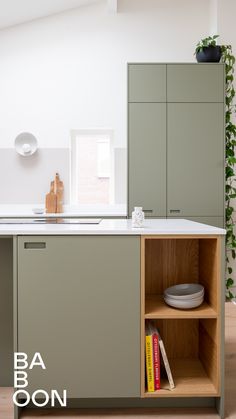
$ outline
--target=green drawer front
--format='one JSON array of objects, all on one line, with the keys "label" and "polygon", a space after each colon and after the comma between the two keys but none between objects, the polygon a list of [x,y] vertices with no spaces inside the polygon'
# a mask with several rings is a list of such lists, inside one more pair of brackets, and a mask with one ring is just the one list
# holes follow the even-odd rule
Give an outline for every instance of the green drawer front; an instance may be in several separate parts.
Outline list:
[{"label": "green drawer front", "polygon": [[128,98],[129,102],[166,102],[166,65],[160,64],[130,64],[128,67]]},{"label": "green drawer front", "polygon": [[224,66],[221,64],[178,64],[174,65],[174,64],[167,65],[167,102],[224,102]]}]

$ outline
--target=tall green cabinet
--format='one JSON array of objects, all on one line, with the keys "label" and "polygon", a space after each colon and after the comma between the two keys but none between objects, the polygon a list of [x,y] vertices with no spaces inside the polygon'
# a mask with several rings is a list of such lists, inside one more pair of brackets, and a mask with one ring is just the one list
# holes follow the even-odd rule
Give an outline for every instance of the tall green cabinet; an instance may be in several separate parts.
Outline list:
[{"label": "tall green cabinet", "polygon": [[224,227],[224,64],[207,64],[128,64],[128,144],[129,152],[128,211],[129,217],[134,206],[142,206],[147,216],[153,217],[170,218],[177,217],[190,219],[220,227]]}]

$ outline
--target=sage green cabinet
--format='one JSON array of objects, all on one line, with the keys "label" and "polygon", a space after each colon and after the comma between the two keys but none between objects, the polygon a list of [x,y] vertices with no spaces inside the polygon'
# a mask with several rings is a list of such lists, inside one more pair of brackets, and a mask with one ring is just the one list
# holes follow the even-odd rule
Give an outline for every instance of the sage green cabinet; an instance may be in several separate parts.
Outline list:
[{"label": "sage green cabinet", "polygon": [[46,365],[46,371],[38,367],[28,371],[29,385],[27,389],[30,392],[41,388],[47,391],[55,388],[60,392],[66,388],[68,398],[140,397],[140,239],[136,236],[59,236],[18,237],[18,351],[27,353],[30,359],[35,352],[40,352]]},{"label": "sage green cabinet", "polygon": [[128,183],[129,197],[129,215],[131,215],[134,206],[142,206],[146,216],[165,217],[166,213],[166,162],[164,157],[166,154],[166,105],[161,103],[129,103],[129,179]]},{"label": "sage green cabinet", "polygon": [[[191,221],[193,221],[199,223],[205,224],[216,227],[220,228],[224,228],[224,219],[223,215],[222,217],[191,217],[185,216],[184,218]],[[184,217],[175,217],[172,216],[167,218],[174,219],[182,218]]]},{"label": "sage green cabinet", "polygon": [[128,83],[128,98],[129,102],[166,102],[166,65],[158,64],[129,64]]},{"label": "sage green cabinet", "polygon": [[224,64],[208,64],[204,63],[202,64],[171,64],[167,65],[167,102],[224,102]]},{"label": "sage green cabinet", "polygon": [[[128,146],[129,150],[128,167],[129,178],[128,185],[128,215],[130,216],[134,206],[141,206],[145,209],[151,211],[145,214],[154,217],[207,217],[216,220],[216,226],[224,217],[224,161],[225,147],[224,138],[225,130],[224,99],[224,65],[220,63],[186,64],[137,64],[128,64]],[[161,85],[164,93],[160,95]]]},{"label": "sage green cabinet", "polygon": [[12,279],[13,275],[13,240],[9,237],[1,237],[0,240],[0,387],[9,387],[13,386],[13,311],[13,283]]},{"label": "sage green cabinet", "polygon": [[167,216],[179,214],[181,216],[223,216],[224,212],[224,203],[223,199],[224,187],[224,162],[223,153],[224,123],[222,116],[224,112],[224,103],[168,103],[168,109],[167,166],[168,177],[167,186]]}]

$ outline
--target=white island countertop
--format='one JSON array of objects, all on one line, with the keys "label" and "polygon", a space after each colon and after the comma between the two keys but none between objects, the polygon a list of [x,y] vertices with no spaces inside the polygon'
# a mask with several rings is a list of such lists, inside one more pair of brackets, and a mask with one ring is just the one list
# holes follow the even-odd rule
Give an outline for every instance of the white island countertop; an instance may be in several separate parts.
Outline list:
[{"label": "white island countertop", "polygon": [[98,224],[39,224],[0,224],[0,235],[3,236],[28,235],[225,235],[226,231],[223,229],[183,219],[146,219],[142,228],[132,228],[132,224],[130,219],[104,219]]}]

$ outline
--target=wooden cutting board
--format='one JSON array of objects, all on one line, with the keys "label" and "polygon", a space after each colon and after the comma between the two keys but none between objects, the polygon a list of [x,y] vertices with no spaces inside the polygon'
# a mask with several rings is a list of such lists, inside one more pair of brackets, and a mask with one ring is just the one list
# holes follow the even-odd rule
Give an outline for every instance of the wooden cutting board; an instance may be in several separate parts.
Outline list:
[{"label": "wooden cutting board", "polygon": [[62,181],[61,181],[58,173],[56,173],[54,181],[51,182],[51,188],[56,196],[56,213],[62,213],[63,211],[63,207],[64,189],[64,185]]},{"label": "wooden cutting board", "polygon": [[62,181],[61,181],[58,173],[56,173],[55,178],[50,184],[50,191],[46,196],[46,204],[45,202],[46,209],[46,213],[62,213],[63,211],[63,207],[64,189],[64,185]]},{"label": "wooden cutting board", "polygon": [[56,213],[57,203],[57,198],[55,193],[51,190],[50,191],[46,196],[46,204],[45,202],[46,209],[46,213]]}]

